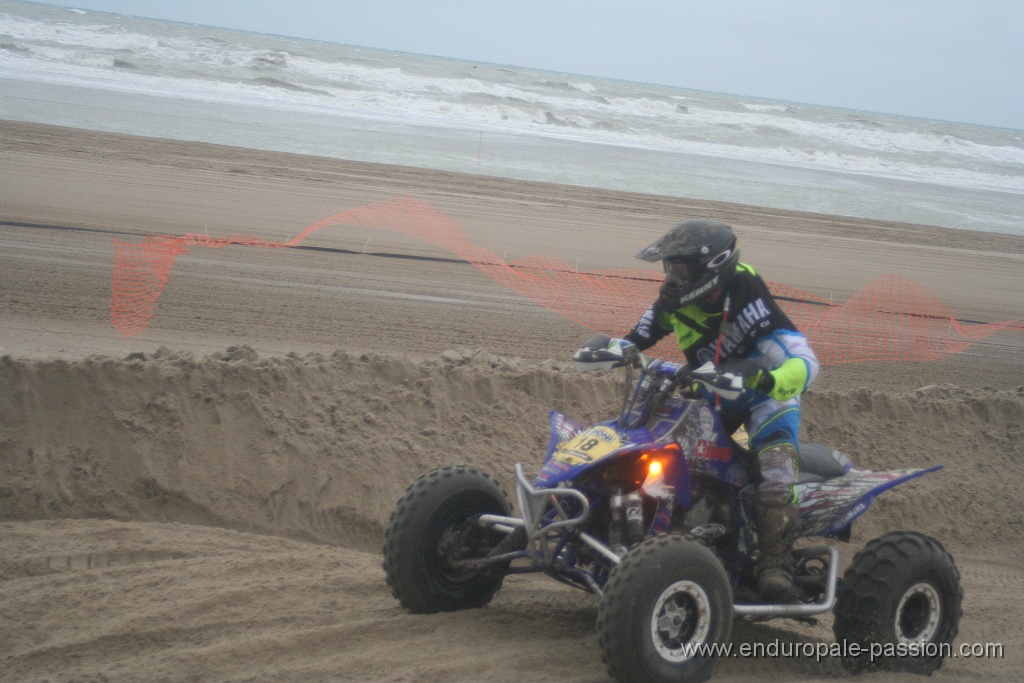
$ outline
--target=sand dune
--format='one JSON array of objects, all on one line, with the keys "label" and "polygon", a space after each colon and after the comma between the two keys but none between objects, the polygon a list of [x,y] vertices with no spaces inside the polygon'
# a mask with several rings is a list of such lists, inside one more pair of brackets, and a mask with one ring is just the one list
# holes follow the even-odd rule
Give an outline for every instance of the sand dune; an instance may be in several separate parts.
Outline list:
[{"label": "sand dune", "polygon": [[[414,363],[394,356],[336,354],[267,358],[242,345],[204,359],[162,350],[151,358],[0,362],[3,482],[0,498],[4,552],[0,598],[6,617],[0,630],[9,680],[43,679],[55,671],[130,681],[134,662],[145,662],[148,680],[248,680],[518,680],[526,671],[539,680],[603,680],[592,628],[597,602],[543,579],[511,580],[492,607],[472,613],[418,617],[401,613],[383,582],[378,552],[389,511],[408,483],[433,466],[456,462],[482,467],[510,486],[511,463],[536,467],[543,447],[546,412],[553,407],[584,418],[599,416],[614,400],[620,378],[583,376],[564,363],[533,364],[476,350],[449,351],[444,357]],[[945,462],[947,469],[885,495],[856,528],[847,556],[862,542],[895,526],[920,530],[943,540],[961,561],[971,605],[991,603],[987,611],[965,610],[963,634],[999,643],[1021,630],[1004,592],[1023,585],[1020,483],[1024,478],[1024,390],[991,390],[936,386],[913,392],[826,391],[809,396],[806,423],[811,438],[842,447],[862,466],[878,469]],[[779,637],[829,640],[825,626],[782,631],[774,626],[739,626],[736,638],[770,640]],[[835,663],[772,663],[779,677],[839,675]],[[1009,662],[950,662],[944,672],[1002,678]],[[726,662],[722,680],[751,673],[743,664]]]}]

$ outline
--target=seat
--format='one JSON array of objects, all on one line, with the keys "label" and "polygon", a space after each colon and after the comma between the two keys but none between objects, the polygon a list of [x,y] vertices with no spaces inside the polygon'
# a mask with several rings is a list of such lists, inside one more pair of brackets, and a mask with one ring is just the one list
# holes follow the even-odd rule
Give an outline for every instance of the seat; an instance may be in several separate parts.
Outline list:
[{"label": "seat", "polygon": [[844,475],[851,469],[852,463],[845,454],[832,447],[814,443],[801,443],[799,448],[798,469],[798,483],[818,482],[836,478]]}]

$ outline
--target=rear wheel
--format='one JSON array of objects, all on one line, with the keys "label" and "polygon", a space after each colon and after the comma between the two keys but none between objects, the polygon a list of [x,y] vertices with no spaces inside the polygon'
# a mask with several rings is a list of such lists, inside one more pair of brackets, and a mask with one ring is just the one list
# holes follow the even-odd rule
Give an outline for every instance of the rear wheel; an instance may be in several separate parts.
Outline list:
[{"label": "rear wheel", "polygon": [[397,504],[386,529],[383,550],[386,578],[393,594],[405,608],[417,613],[430,613],[479,607],[488,603],[502,584],[502,576],[489,576],[455,567],[452,561],[483,557],[501,540],[502,534],[467,521],[479,514],[510,515],[511,506],[505,493],[492,477],[474,468],[465,466],[445,466],[426,473],[411,485]]},{"label": "rear wheel", "polygon": [[962,610],[962,590],[959,573],[951,556],[937,540],[918,533],[902,531],[887,534],[870,542],[854,558],[845,575],[837,597],[834,630],[837,642],[858,643],[862,651],[860,656],[844,658],[847,668],[855,672],[879,669],[928,674],[942,666],[945,647],[955,639]]},{"label": "rear wheel", "polygon": [[598,620],[598,637],[603,659],[611,676],[623,683],[655,683],[704,681],[709,677],[720,655],[718,649],[729,640],[733,616],[732,595],[728,577],[721,563],[711,550],[699,542],[676,533],[649,538],[629,552],[612,572],[600,604]]}]

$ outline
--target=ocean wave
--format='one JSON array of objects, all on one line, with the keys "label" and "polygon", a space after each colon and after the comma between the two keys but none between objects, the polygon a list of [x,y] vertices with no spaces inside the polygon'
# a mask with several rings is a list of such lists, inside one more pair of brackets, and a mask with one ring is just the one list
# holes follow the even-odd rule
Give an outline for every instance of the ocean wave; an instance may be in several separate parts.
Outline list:
[{"label": "ocean wave", "polygon": [[556,80],[544,79],[536,82],[543,88],[551,88],[557,91],[573,91],[586,93],[590,94],[596,92],[595,86],[591,83],[566,80]]},{"label": "ocean wave", "polygon": [[1015,192],[1024,192],[1024,140],[1008,132],[873,114],[576,76],[562,76],[511,67],[461,62],[275,37],[104,15],[72,16],[66,21],[38,20],[26,17],[0,13],[0,68],[6,78],[143,95],[269,109],[366,118],[413,125],[480,130],[724,158]]},{"label": "ocean wave", "polygon": [[619,97],[609,99],[609,105],[616,115],[623,116],[655,117],[659,116],[673,118],[680,113],[677,103],[655,98],[643,97]]},{"label": "ocean wave", "polygon": [[740,103],[742,107],[750,111],[759,112],[766,112],[785,113],[790,110],[788,106],[784,105],[772,105],[745,103]]},{"label": "ocean wave", "polygon": [[[259,71],[272,71],[281,82],[268,84],[308,94],[347,99],[347,106],[373,111],[391,99],[381,93],[401,93],[404,116],[419,112],[428,120],[442,110],[449,117],[456,103],[461,125],[492,125],[499,121],[526,121],[583,130],[618,131],[634,130],[638,134],[637,145],[654,144],[653,140],[681,141],[686,147],[701,141],[757,149],[776,148],[783,139],[799,139],[798,148],[841,151],[845,157],[920,154],[947,158],[952,155],[980,162],[1024,166],[1024,146],[983,144],[951,133],[897,129],[860,115],[843,119],[816,119],[785,104],[715,98],[713,107],[703,106],[677,95],[660,97],[615,94],[612,85],[569,79],[521,79],[525,71],[493,69],[487,73],[503,74],[504,83],[473,78],[454,78],[445,73],[415,74],[384,62],[373,65],[338,59],[325,59],[232,42],[205,32],[194,37],[145,35],[107,22],[66,26],[0,14],[0,28],[15,40],[3,49],[36,57],[48,63],[135,71],[156,78],[171,78],[187,88],[206,89],[203,79],[215,83],[233,79],[218,70],[246,67]],[[475,112],[464,98],[471,95],[495,97],[508,107],[522,107],[520,116],[506,108],[498,118],[485,108]],[[95,81],[95,74],[83,73],[85,79]],[[552,113],[538,119],[536,110]]]},{"label": "ocean wave", "polygon": [[15,43],[6,42],[2,42],[0,45],[0,50],[4,50],[22,54],[25,55],[31,53],[30,49],[22,45]]},{"label": "ocean wave", "polygon": [[282,69],[288,66],[290,55],[284,52],[266,52],[257,54],[251,56],[251,62],[254,66],[261,67],[270,67]]},{"label": "ocean wave", "polygon": [[295,84],[282,79],[265,76],[252,79],[250,82],[259,86],[267,86],[273,88],[278,88],[293,92],[310,93],[310,94],[330,96],[330,94],[322,90],[314,89]]},{"label": "ocean wave", "polygon": [[555,112],[547,111],[544,114],[544,119],[546,124],[581,129],[588,129],[593,127],[593,122],[583,117],[570,115],[556,114]]}]

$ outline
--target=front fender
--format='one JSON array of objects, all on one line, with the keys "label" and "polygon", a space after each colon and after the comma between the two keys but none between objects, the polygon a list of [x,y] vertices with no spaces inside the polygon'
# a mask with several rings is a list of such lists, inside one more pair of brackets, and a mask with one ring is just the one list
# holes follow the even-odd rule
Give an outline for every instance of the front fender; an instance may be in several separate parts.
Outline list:
[{"label": "front fender", "polygon": [[649,432],[645,430],[622,431],[616,427],[614,422],[610,422],[584,427],[574,420],[552,410],[550,417],[551,432],[545,462],[534,483],[538,487],[547,488],[576,477],[585,471],[603,464],[622,455],[635,451],[654,441]]}]

